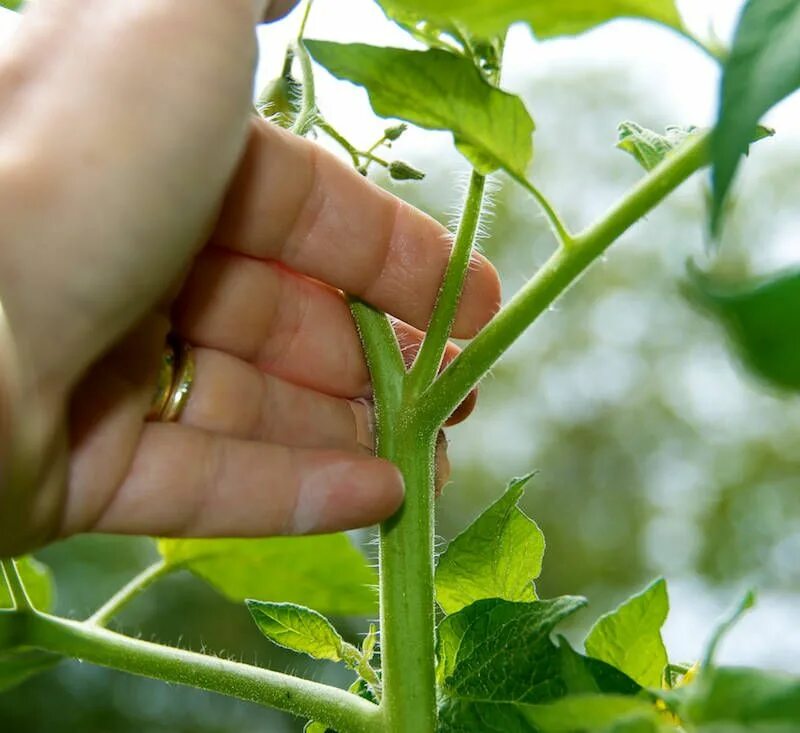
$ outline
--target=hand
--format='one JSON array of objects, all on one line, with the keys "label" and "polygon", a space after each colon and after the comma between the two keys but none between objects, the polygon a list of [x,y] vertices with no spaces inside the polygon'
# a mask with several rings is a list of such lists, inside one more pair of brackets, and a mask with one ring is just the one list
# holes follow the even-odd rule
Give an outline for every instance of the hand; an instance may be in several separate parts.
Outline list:
[{"label": "hand", "polygon": [[[17,554],[52,538],[88,531],[180,536],[244,536],[329,531],[372,523],[393,513],[402,499],[402,480],[393,465],[371,456],[368,372],[342,290],[359,296],[396,317],[399,341],[413,353],[433,306],[450,247],[446,231],[430,218],[373,185],[320,148],[250,116],[255,21],[264,15],[263,4],[248,0],[139,0],[50,0],[33,7],[0,61],[0,292],[19,345],[31,393],[50,414],[50,453],[35,492],[0,492],[0,555]],[[196,347],[197,372],[190,399],[178,424],[145,423],[167,333],[171,330]],[[470,338],[491,316],[500,302],[497,275],[486,259],[475,256],[453,334]]]}]

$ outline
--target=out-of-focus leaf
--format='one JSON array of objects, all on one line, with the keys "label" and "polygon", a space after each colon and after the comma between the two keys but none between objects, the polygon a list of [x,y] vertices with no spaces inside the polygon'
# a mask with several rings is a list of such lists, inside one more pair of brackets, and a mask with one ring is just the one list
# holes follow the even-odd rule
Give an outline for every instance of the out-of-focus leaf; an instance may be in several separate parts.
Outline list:
[{"label": "out-of-focus leaf", "polygon": [[706,670],[693,685],[681,689],[676,697],[682,700],[679,710],[680,717],[705,731],[703,725],[727,723],[746,726],[748,731],[753,730],[750,726],[766,725],[785,726],[800,726],[800,679],[787,675],[746,668],[718,668]]},{"label": "out-of-focus leaf", "polygon": [[436,570],[436,600],[446,613],[453,613],[477,600],[488,598],[500,598],[511,601],[532,601],[537,599],[533,582],[540,574],[545,546],[544,536],[538,526],[516,506],[530,476],[512,480],[503,496],[483,512],[475,521],[453,540],[439,559]]},{"label": "out-of-focus leaf", "polygon": [[0,694],[24,682],[29,678],[54,666],[61,660],[60,656],[36,650],[11,650],[0,653]]},{"label": "out-of-focus leaf", "polygon": [[[17,567],[32,603],[37,610],[50,611],[54,605],[55,587],[51,571],[47,566],[30,556],[26,556],[16,561]],[[0,608],[10,608],[12,604],[0,570]]]},{"label": "out-of-focus leaf", "polygon": [[724,66],[717,124],[711,141],[713,194],[711,215],[712,231],[718,231],[724,201],[741,158],[745,154],[759,119],[774,105],[800,87],[800,4],[795,0],[749,0],[743,9],[735,34],[732,48]]},{"label": "out-of-focus leaf", "polygon": [[[288,649],[306,654],[316,659],[323,659],[339,662],[345,659],[345,642],[330,622],[323,616],[314,610],[291,603],[277,603],[248,600],[247,606],[260,631],[273,643]],[[353,650],[357,656],[358,650]]]},{"label": "out-of-focus leaf", "polygon": [[[605,693],[633,695],[641,688],[626,675],[601,661],[585,657],[574,651],[562,638],[557,646],[550,637],[556,624],[586,604],[584,598],[562,597],[553,600],[522,603],[495,599],[480,600],[445,618],[438,627],[437,672],[441,690],[442,731],[483,730],[472,727],[482,720],[502,720],[508,731],[534,730],[517,705],[548,703],[568,695]],[[495,726],[486,730],[504,730]]]},{"label": "out-of-focus leaf", "polygon": [[613,611],[603,616],[594,624],[585,641],[586,653],[592,657],[602,660],[624,672],[643,687],[660,687],[663,673],[668,660],[661,634],[661,629],[668,615],[669,607],[666,582],[660,578],[642,592],[630,598]]},{"label": "out-of-focus leaf", "polygon": [[306,46],[314,59],[335,76],[362,86],[367,90],[373,110],[382,117],[402,119],[427,129],[448,130],[453,133],[455,145],[479,172],[487,173],[502,168],[519,177],[523,177],[532,155],[532,136],[534,124],[521,99],[489,84],[470,60],[452,53],[438,49],[423,51],[308,40]]},{"label": "out-of-focus leaf", "polygon": [[25,3],[25,0],[0,0],[0,7],[8,9],[13,11],[17,11],[21,9]]},{"label": "out-of-focus leaf", "polygon": [[714,662],[715,655],[719,645],[726,635],[748,610],[754,607],[756,601],[756,597],[754,591],[748,590],[739,601],[718,624],[710,640],[707,648],[705,652],[702,667],[707,668],[711,666]]},{"label": "out-of-focus leaf", "polygon": [[158,549],[169,565],[187,569],[208,582],[231,600],[242,602],[249,598],[289,602],[321,609],[332,614],[370,615],[375,613],[377,605],[377,576],[345,534],[299,537],[279,537],[264,539],[159,540]]},{"label": "out-of-focus leaf", "polygon": [[636,18],[654,21],[674,29],[683,29],[683,23],[673,0],[471,0],[467,2],[460,0],[378,0],[388,15],[402,23],[408,24],[425,21],[442,28],[457,26],[478,37],[487,38],[502,34],[512,23],[520,21],[528,23],[537,37],[542,38],[578,34],[617,18]]},{"label": "out-of-focus leaf", "polygon": [[715,315],[724,326],[744,363],[763,379],[780,388],[796,391],[800,390],[800,340],[797,329],[800,318],[800,270],[736,284],[721,284],[696,270],[692,270],[690,297]]},{"label": "out-of-focus leaf", "polygon": [[632,696],[591,694],[568,696],[547,705],[523,706],[521,710],[524,716],[534,724],[541,733],[573,733],[577,731],[588,733],[600,733],[621,722],[632,719],[652,723],[659,722],[653,703],[641,698]]}]

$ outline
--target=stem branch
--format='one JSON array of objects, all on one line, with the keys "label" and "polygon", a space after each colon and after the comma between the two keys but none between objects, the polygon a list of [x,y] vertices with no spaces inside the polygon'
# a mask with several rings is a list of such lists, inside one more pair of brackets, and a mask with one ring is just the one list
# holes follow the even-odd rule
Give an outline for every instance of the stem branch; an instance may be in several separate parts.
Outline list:
[{"label": "stem branch", "polygon": [[452,250],[433,313],[422,345],[409,375],[409,392],[413,395],[422,393],[434,380],[441,363],[456,315],[458,304],[467,272],[475,238],[480,219],[485,186],[485,176],[473,171],[470,181],[465,203]]},{"label": "stem branch", "polygon": [[86,624],[104,627],[130,603],[144,591],[157,581],[174,570],[175,568],[162,559],[144,570],[122,588],[96,611],[86,622]]},{"label": "stem branch", "polygon": [[16,562],[12,559],[0,560],[0,565],[14,610],[33,610],[33,605],[29,597],[19,572]]},{"label": "stem branch", "polygon": [[20,644],[99,665],[172,683],[187,685],[289,712],[299,716],[314,719],[343,733],[373,733],[384,730],[379,707],[343,690],[318,683],[252,666],[130,638],[102,628],[39,613],[0,612],[0,640],[6,632]]},{"label": "stem branch", "polygon": [[439,424],[445,420],[498,359],[527,328],[599,256],[630,227],[637,222],[691,175],[708,163],[708,133],[702,133],[691,139],[680,149],[659,164],[601,218],[574,238],[570,246],[560,246],[536,274],[453,361],[424,395],[420,405],[428,422]]}]

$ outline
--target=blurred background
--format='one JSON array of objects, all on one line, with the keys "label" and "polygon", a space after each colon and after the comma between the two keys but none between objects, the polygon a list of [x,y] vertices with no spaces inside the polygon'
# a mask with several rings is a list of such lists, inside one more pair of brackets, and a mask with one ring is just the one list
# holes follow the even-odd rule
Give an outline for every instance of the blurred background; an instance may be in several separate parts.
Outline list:
[{"label": "blurred background", "polygon": [[[681,292],[687,261],[725,275],[761,274],[800,264],[798,183],[800,164],[800,99],[796,96],[777,107],[767,119],[778,135],[756,146],[743,169],[719,253],[710,251],[704,235],[706,179],[698,175],[630,232],[518,342],[484,383],[474,418],[449,432],[453,478],[438,506],[438,532],[445,543],[500,493],[510,477],[535,470],[523,507],[541,525],[548,542],[539,595],[584,594],[592,603],[576,620],[585,625],[659,574],[669,579],[672,610],[665,634],[673,662],[696,659],[717,617],[749,586],[759,590],[759,603],[722,645],[721,660],[800,672],[800,399],[773,393],[740,368],[717,325],[691,307]],[[640,22],[619,21],[575,39],[536,43],[522,27],[511,30],[503,85],[523,96],[537,124],[532,175],[575,231],[592,221],[643,174],[633,159],[615,148],[617,123],[629,119],[660,132],[668,124],[709,125],[713,120],[719,71],[701,51],[666,30]],[[0,697],[0,730],[4,733],[117,733],[298,731],[302,724],[250,705],[69,662]],[[257,632],[244,608],[229,604],[192,577],[181,575],[168,579],[137,601],[119,620],[125,632],[345,684],[337,669],[274,650]],[[83,617],[155,556],[148,540],[82,537],[47,548],[38,555],[55,570],[59,613]],[[554,242],[532,199],[498,175],[481,246],[501,270],[507,300],[550,254]],[[467,175],[466,162],[453,151],[448,134],[411,131],[395,144],[393,155],[428,173],[422,183],[392,184],[379,174],[378,181],[448,224],[457,210]],[[310,37],[413,46],[368,0],[318,0],[307,31]],[[317,70],[319,102],[325,117],[359,146],[369,147],[386,125],[371,114],[364,93]],[[741,2],[737,0],[679,1],[688,24],[702,36],[712,32],[728,43]],[[284,22],[259,31],[263,49],[257,87],[278,73],[283,50],[300,23],[296,12]],[[342,619],[337,625],[356,639],[367,629],[362,619]],[[0,37],[14,32],[14,16],[0,11]]]}]

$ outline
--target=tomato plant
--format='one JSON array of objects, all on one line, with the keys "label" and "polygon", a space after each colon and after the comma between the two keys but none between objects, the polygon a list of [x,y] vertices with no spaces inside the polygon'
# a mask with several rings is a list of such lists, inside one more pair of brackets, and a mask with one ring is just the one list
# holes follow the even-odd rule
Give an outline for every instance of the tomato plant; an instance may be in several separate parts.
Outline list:
[{"label": "tomato plant", "polygon": [[[0,689],[8,688],[67,657],[236,697],[306,717],[309,732],[532,731],[644,732],[791,731],[800,726],[800,679],[753,669],[720,667],[714,660],[717,643],[728,628],[755,600],[747,593],[692,666],[672,663],[660,634],[669,610],[667,583],[661,578],[595,622],[578,652],[555,629],[587,603],[582,597],[539,598],[535,584],[543,562],[544,540],[539,527],[517,507],[529,477],[512,479],[504,493],[438,555],[434,546],[434,450],[441,425],[512,344],[623,234],[698,170],[711,166],[710,232],[719,235],[734,174],[751,143],[772,133],[758,124],[763,114],[800,85],[800,5],[794,0],[750,0],[743,10],[731,50],[721,49],[690,34],[672,0],[602,0],[594,3],[516,0],[378,0],[388,18],[417,39],[418,51],[305,38],[302,28],[278,78],[269,84],[257,102],[257,111],[301,136],[320,131],[338,143],[362,174],[379,165],[396,180],[417,181],[424,175],[405,161],[387,159],[381,150],[411,126],[448,132],[472,169],[454,236],[452,252],[426,336],[414,363],[407,370],[390,322],[384,314],[357,300],[350,303],[373,379],[378,454],[395,462],[404,474],[407,491],[404,507],[380,528],[380,565],[377,577],[346,535],[251,540],[159,540],[160,559],[83,622],[48,614],[51,592],[49,573],[31,557],[2,561],[5,584],[0,590],[0,668]],[[645,169],[640,181],[599,219],[581,231],[573,231],[528,175],[533,153],[534,121],[522,100],[501,88],[505,33],[513,22],[527,23],[538,39],[578,34],[623,15],[659,24],[705,50],[724,66],[718,122],[712,130],[670,127],[662,135],[631,122],[621,124],[619,145]],[[269,640],[291,650],[346,665],[356,678],[348,691],[290,675],[128,637],[105,628],[130,601],[162,577],[186,568],[235,601],[246,602],[256,625]],[[548,220],[555,244],[552,256],[445,369],[439,371],[485,206],[487,176],[504,175],[527,192]],[[800,390],[800,346],[795,333],[800,303],[800,276],[786,272],[754,282],[718,282],[702,272],[691,272],[691,296],[721,321],[743,358],[762,378],[785,390]],[[372,148],[361,151],[327,122],[315,98],[313,63],[367,91],[374,113],[392,121]],[[380,626],[371,626],[360,646],[349,644],[320,612],[368,615],[375,610],[374,583],[379,586]]]}]

